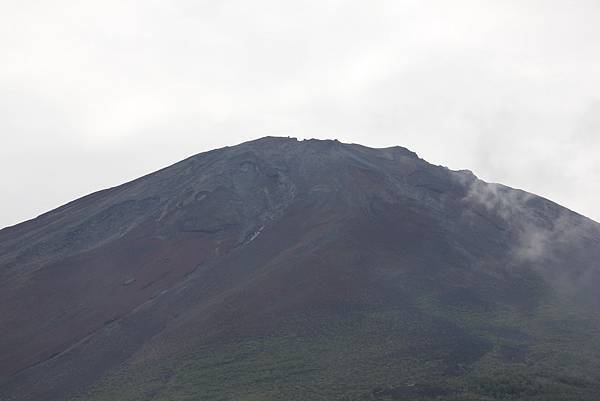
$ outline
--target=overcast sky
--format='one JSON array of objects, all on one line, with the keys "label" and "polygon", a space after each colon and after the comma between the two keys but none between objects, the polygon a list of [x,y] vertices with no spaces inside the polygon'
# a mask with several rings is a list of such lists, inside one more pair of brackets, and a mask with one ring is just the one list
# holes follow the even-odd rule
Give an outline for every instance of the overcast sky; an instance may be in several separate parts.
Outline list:
[{"label": "overcast sky", "polygon": [[408,147],[430,162],[456,169],[468,168],[487,181],[500,182],[548,197],[580,213],[600,221],[600,2],[596,0],[520,0],[268,1],[154,0],[51,1],[1,1],[0,6],[0,166],[1,192],[0,227],[16,224],[90,192],[121,183],[170,164],[195,153],[267,135],[330,138],[377,147],[397,145]]}]

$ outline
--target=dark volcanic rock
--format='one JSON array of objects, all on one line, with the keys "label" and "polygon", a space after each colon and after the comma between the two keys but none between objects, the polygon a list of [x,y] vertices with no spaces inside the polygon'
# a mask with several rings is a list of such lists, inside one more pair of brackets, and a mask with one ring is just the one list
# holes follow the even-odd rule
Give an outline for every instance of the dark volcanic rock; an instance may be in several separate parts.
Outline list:
[{"label": "dark volcanic rock", "polygon": [[[590,399],[600,388],[600,318],[597,312],[600,301],[600,225],[535,195],[477,179],[469,170],[454,171],[427,163],[403,147],[376,149],[340,142],[269,137],[235,146],[203,153],[126,184],[81,198],[35,219],[0,231],[0,400],[80,400],[313,399],[458,399],[541,399]],[[521,376],[501,376],[506,372],[526,372]]]}]

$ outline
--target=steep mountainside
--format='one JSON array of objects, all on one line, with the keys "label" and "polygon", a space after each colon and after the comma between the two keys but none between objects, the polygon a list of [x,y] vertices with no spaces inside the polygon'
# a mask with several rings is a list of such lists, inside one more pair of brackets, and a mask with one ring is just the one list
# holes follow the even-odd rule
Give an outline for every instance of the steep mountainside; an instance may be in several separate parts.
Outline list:
[{"label": "steep mountainside", "polygon": [[0,230],[0,401],[99,400],[429,400],[597,400],[600,383],[600,225],[550,201],[522,191],[483,182],[468,171],[453,171],[429,164],[403,147],[376,149],[341,142],[270,137],[204,153],[121,186],[91,194],[27,222]]}]

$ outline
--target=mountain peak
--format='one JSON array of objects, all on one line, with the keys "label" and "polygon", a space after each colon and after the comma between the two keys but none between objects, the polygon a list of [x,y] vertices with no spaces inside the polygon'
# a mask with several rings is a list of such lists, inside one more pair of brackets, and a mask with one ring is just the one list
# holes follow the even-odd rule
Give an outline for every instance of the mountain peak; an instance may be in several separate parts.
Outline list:
[{"label": "mountain peak", "polygon": [[[533,389],[549,400],[559,387],[567,399],[594,399],[600,390],[600,382],[591,376],[600,357],[599,285],[600,226],[536,195],[481,181],[469,170],[454,171],[427,163],[410,150],[397,146],[378,149],[331,140],[266,137],[200,154],[123,185],[84,197],[28,222],[0,231],[0,327],[5,328],[0,343],[0,399],[50,401],[61,399],[97,400],[246,399],[276,400],[333,399],[361,400],[458,399],[504,399],[507,393],[523,400]],[[563,371],[591,378],[582,381],[566,378]]]}]

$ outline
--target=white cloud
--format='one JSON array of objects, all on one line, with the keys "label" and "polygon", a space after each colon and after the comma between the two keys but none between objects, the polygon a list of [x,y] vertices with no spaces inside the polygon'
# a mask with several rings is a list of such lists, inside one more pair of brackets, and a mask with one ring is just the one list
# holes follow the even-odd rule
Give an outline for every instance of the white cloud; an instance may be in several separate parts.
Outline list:
[{"label": "white cloud", "polygon": [[[544,195],[593,218],[600,219],[595,200],[600,194],[600,126],[597,120],[599,84],[600,5],[596,1],[552,2],[539,0],[479,1],[278,1],[152,1],[110,0],[101,2],[60,0],[51,2],[26,0],[3,5],[0,14],[0,177],[5,185],[0,226],[16,223],[86,193],[123,182],[197,152],[269,134],[335,138],[377,146],[397,144],[409,147],[430,161],[456,168],[470,168],[486,180],[497,181]],[[51,186],[51,194],[38,195],[43,186]],[[144,157],[131,157],[143,150]]]}]

